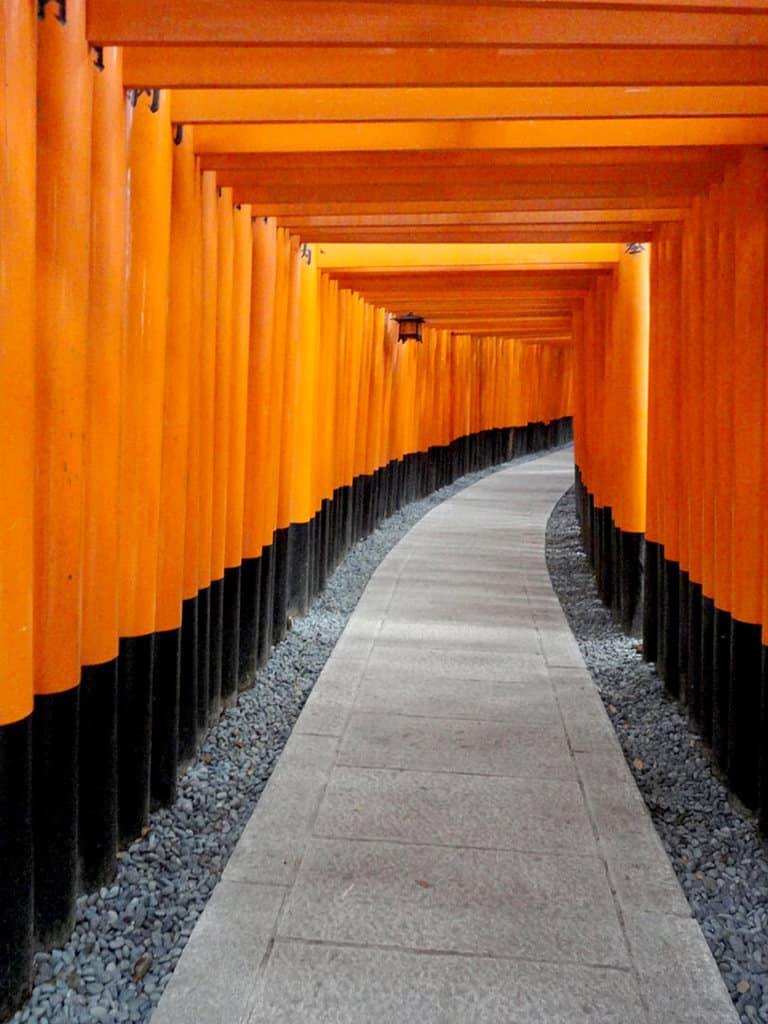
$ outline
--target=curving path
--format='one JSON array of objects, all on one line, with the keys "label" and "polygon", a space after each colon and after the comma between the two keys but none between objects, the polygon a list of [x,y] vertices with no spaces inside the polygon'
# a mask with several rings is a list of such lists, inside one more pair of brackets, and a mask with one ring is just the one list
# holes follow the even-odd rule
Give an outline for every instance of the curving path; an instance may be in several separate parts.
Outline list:
[{"label": "curving path", "polygon": [[433,510],[390,553],[376,572],[303,710],[279,763],[191,939],[152,1020],[154,1024],[653,1024],[724,1024],[738,1020],[708,948],[679,888],[550,584],[544,557],[545,525],[552,506],[573,480],[572,453],[567,449],[489,476]]}]

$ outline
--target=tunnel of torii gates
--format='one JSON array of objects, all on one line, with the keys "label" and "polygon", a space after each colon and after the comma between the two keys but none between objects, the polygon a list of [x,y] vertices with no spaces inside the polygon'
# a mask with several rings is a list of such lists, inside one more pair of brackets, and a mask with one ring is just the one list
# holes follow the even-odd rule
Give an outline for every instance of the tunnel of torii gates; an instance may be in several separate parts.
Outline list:
[{"label": "tunnel of torii gates", "polygon": [[[768,80],[768,3],[743,0],[456,2],[315,0],[209,3],[198,0],[3,0],[0,49],[0,1018],[17,1006],[30,987],[31,951],[64,941],[72,926],[75,896],[114,875],[117,850],[142,832],[151,807],[173,801],[178,769],[192,759],[205,733],[320,589],[346,550],[398,506],[474,469],[575,437],[577,494],[584,539],[603,596],[627,628],[642,615],[643,650],[681,701],[738,798],[768,821],[766,672],[768,631],[768,465],[765,457]],[[412,312],[426,320],[422,342],[398,343],[398,316]]]}]

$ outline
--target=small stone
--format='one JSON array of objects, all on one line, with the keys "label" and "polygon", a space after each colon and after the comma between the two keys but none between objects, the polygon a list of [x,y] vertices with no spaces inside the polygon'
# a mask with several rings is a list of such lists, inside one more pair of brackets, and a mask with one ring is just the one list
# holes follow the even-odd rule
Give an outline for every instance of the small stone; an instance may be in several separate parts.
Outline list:
[{"label": "small stone", "polygon": [[153,963],[153,957],[149,955],[144,955],[135,962],[133,969],[133,980],[137,982],[142,980],[150,969]]},{"label": "small stone", "polygon": [[745,994],[750,991],[750,983],[745,979],[741,979],[738,983],[736,987],[738,992],[741,994]]}]

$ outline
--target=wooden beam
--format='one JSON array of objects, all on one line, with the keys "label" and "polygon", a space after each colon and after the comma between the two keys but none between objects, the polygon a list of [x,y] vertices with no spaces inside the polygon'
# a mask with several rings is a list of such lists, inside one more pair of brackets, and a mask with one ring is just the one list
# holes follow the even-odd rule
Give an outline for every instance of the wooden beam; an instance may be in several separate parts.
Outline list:
[{"label": "wooden beam", "polygon": [[435,86],[560,85],[760,85],[768,81],[768,49],[757,47],[658,48],[654,47],[565,49],[560,48],[508,49],[463,46],[433,47],[429,45],[397,48],[346,46],[251,47],[247,46],[167,46],[129,46],[124,53],[123,71],[126,88],[263,88]]},{"label": "wooden beam", "polygon": [[[306,203],[298,193],[292,201],[284,203],[263,203],[255,213],[261,216],[273,216],[277,218],[298,218],[310,216],[358,216],[440,214],[473,216],[485,212],[507,213],[513,211],[521,212],[550,211],[595,211],[610,210],[630,212],[639,205],[637,197],[542,197],[518,199],[430,201],[382,201],[374,197],[355,202],[342,201],[334,205],[332,213],[324,203]],[[674,196],[645,196],[642,205],[649,210],[675,208],[685,211],[692,203],[691,197],[679,194]]]},{"label": "wooden beam", "polygon": [[430,185],[437,196],[442,188],[463,184],[471,185],[475,197],[482,198],[485,187],[509,187],[547,184],[556,187],[592,185],[597,186],[618,184],[640,188],[651,193],[658,185],[673,191],[696,191],[723,176],[724,164],[720,161],[709,162],[665,163],[660,159],[654,163],[589,165],[585,164],[479,165],[457,168],[449,165],[426,168],[417,162],[412,165],[380,166],[375,160],[366,166],[314,167],[310,164],[302,168],[248,169],[218,169],[217,180],[221,186],[256,189],[265,194],[272,189],[282,193],[287,189],[298,189],[305,195],[311,190],[343,190],[344,195],[361,186],[368,190],[404,186]]},{"label": "wooden beam", "polygon": [[174,122],[218,124],[340,122],[395,122],[447,120],[452,121],[507,121],[546,120],[589,117],[593,119],[614,118],[761,116],[768,114],[768,85],[708,86],[568,86],[530,87],[431,87],[284,89],[223,89],[173,90],[171,97],[171,115]]},{"label": "wooden beam", "polygon": [[361,215],[280,216],[277,220],[279,226],[288,227],[300,234],[315,228],[354,227],[369,228],[454,226],[471,227],[507,225],[553,225],[589,223],[596,224],[679,221],[685,217],[684,209],[659,207],[624,210],[569,210],[559,211],[549,210],[453,213],[413,213]]},{"label": "wooden beam", "polygon": [[649,148],[640,146],[607,148],[485,149],[478,148],[437,150],[363,150],[290,152],[200,152],[202,170],[253,170],[260,174],[289,171],[331,171],[337,168],[369,168],[375,163],[378,168],[420,167],[426,169],[451,167],[471,169],[479,165],[504,167],[515,166],[604,166],[658,164],[724,164],[737,161],[743,153],[738,147],[680,145]]},{"label": "wooden beam", "polygon": [[623,119],[551,119],[514,122],[493,120],[377,122],[342,124],[199,125],[195,133],[196,152],[244,153],[305,151],[378,151],[385,150],[505,149],[657,146],[736,146],[768,144],[768,116],[751,117],[651,118]]},{"label": "wooden beam", "polygon": [[647,185],[637,181],[560,183],[534,182],[480,182],[469,180],[457,180],[446,182],[432,182],[427,178],[417,182],[402,184],[381,183],[374,179],[368,184],[363,183],[341,187],[337,184],[274,185],[270,186],[244,185],[234,187],[234,202],[253,204],[255,214],[261,214],[266,204],[288,203],[293,200],[326,205],[331,214],[336,203],[362,202],[375,190],[377,201],[384,203],[406,201],[439,201],[448,202],[482,198],[500,201],[537,197],[541,198],[558,197],[571,199],[578,197],[634,197],[638,206],[647,205],[647,199],[652,196],[656,198],[675,195],[681,189],[681,183],[660,181]]},{"label": "wooden beam", "polygon": [[556,5],[537,3],[438,3],[401,1],[356,3],[334,0],[282,0],[278,3],[252,0],[165,0],[161,6],[154,0],[89,0],[87,11],[87,38],[100,45],[200,45],[223,44],[403,46],[421,42],[432,46],[467,45],[507,47],[554,46],[590,46],[598,39],[604,46],[717,46],[725,43],[736,46],[768,45],[768,15],[762,4],[711,4],[685,9],[683,4],[634,4],[563,2]]},{"label": "wooden beam", "polygon": [[480,226],[455,227],[447,226],[430,227],[354,228],[316,228],[299,234],[304,241],[318,245],[335,242],[362,243],[386,242],[395,243],[428,243],[437,242],[459,244],[482,242],[509,244],[531,242],[540,243],[615,242],[619,243],[632,241],[651,242],[655,233],[655,225],[635,223],[613,225],[591,224]]}]

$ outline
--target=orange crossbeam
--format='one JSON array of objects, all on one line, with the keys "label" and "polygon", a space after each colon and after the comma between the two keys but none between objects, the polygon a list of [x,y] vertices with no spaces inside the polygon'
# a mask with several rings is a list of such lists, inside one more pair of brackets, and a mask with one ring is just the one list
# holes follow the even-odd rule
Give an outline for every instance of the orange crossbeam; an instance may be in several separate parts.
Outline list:
[{"label": "orange crossbeam", "polygon": [[567,50],[560,48],[505,49],[463,46],[434,47],[428,45],[399,47],[395,55],[389,47],[338,46],[252,47],[240,45],[222,46],[133,46],[126,49],[124,59],[124,82],[126,87],[211,88],[262,88],[430,86],[549,85],[555,81],[562,85],[756,85],[765,83],[768,50],[758,46],[728,47],[726,60],[721,47],[619,48],[601,47],[597,55],[592,47]]},{"label": "orange crossbeam", "polygon": [[725,40],[734,46],[768,45],[768,14],[761,5],[740,4],[730,9],[672,6],[566,3],[542,7],[542,3],[450,3],[450,15],[446,16],[446,4],[423,2],[365,2],[365,16],[360,15],[360,4],[335,0],[282,0],[278,3],[231,0],[225,4],[198,0],[165,0],[160,10],[155,0],[89,0],[87,31],[90,42],[102,45],[172,44],[379,45],[394,47],[416,43],[513,47],[537,45],[560,46],[592,46],[596,40],[611,46],[718,46]]},{"label": "orange crossbeam", "polygon": [[768,116],[735,117],[688,117],[613,119],[551,119],[518,121],[476,120],[424,122],[420,121],[317,124],[225,125],[201,125],[195,135],[197,152],[255,152],[392,150],[545,148],[618,147],[700,146],[705,145],[732,146],[768,144]]}]

